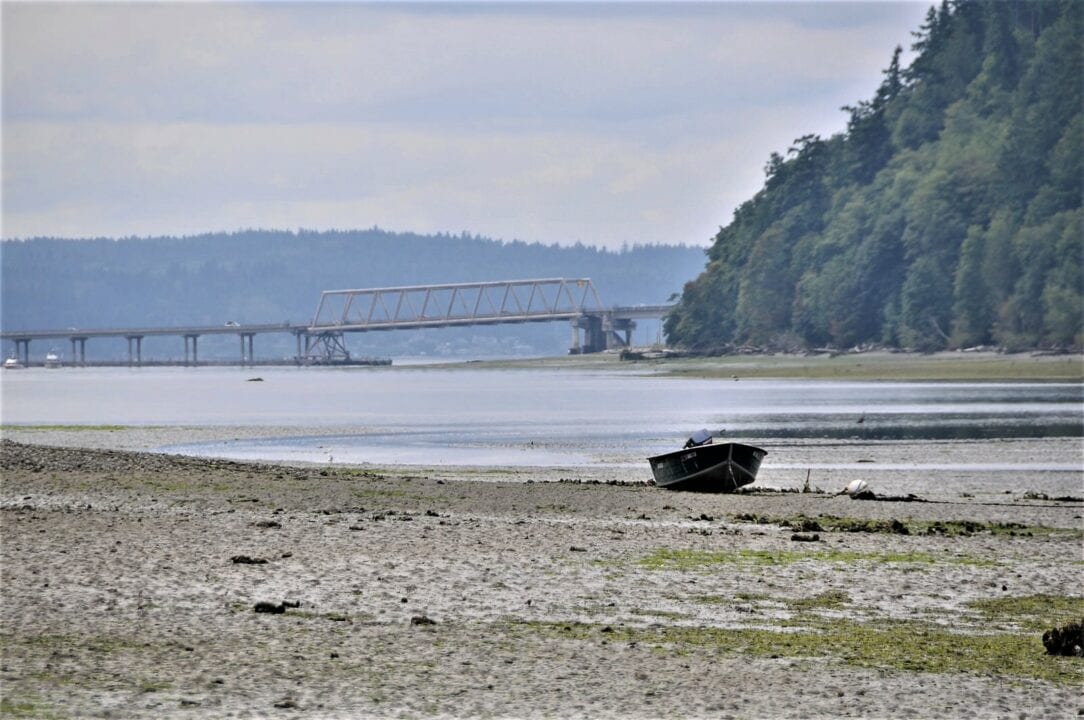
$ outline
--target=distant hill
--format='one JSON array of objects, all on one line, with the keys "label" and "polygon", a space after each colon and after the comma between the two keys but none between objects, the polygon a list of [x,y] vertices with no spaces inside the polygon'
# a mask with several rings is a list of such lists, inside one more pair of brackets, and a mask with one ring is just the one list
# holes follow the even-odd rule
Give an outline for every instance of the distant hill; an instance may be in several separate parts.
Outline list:
[{"label": "distant hill", "polygon": [[[498,241],[463,234],[427,236],[374,229],[336,232],[245,231],[178,238],[72,239],[38,238],[0,243],[1,322],[4,330],[91,327],[279,322],[305,322],[311,319],[322,290],[543,277],[591,277],[605,305],[664,303],[703,264],[703,248],[680,246],[639,246],[613,251],[579,245],[569,247]],[[570,330],[564,323],[351,335],[351,345],[373,354],[464,353],[485,349],[495,354],[563,352],[569,346]],[[201,339],[201,357],[235,355],[236,338]],[[155,357],[183,354],[179,340],[148,339],[146,346]],[[258,354],[276,341],[275,352],[292,353],[292,338],[259,339]],[[87,345],[89,354],[104,347],[101,341]]]},{"label": "distant hill", "polygon": [[767,163],[765,187],[736,210],[732,221],[715,236],[706,269],[684,288],[679,308],[667,319],[666,330],[673,343],[716,352],[747,344],[771,348],[881,344],[927,350],[994,344],[1011,349],[1084,347],[1082,248],[1084,244],[1084,129],[1082,89],[1084,74],[1084,3],[1074,0],[976,2],[971,0],[946,1],[931,10],[915,34],[915,58],[907,69],[900,67],[901,48],[897,48],[873,97],[850,108],[846,132],[824,139],[811,134],[797,139],[785,156],[773,154]]}]

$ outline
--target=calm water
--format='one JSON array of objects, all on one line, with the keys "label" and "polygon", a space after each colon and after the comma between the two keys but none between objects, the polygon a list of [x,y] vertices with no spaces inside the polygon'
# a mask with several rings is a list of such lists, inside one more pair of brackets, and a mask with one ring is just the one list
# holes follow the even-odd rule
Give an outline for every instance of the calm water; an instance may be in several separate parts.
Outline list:
[{"label": "calm water", "polygon": [[[547,466],[642,463],[644,456],[673,449],[692,431],[704,427],[765,446],[805,439],[982,439],[1044,437],[1083,437],[1084,385],[1043,383],[926,383],[714,380],[666,378],[618,371],[458,369],[393,367],[337,369],[256,368],[31,369],[5,372],[0,380],[3,424],[49,425],[283,426],[291,428],[288,437],[169,447],[174,451],[252,459],[418,464]],[[1032,461],[1051,471],[1079,471],[1078,463]],[[991,463],[970,468],[992,472],[1020,470],[1019,466]],[[774,468],[788,468],[785,456],[773,455]],[[340,435],[327,436],[328,427],[344,429]]]}]

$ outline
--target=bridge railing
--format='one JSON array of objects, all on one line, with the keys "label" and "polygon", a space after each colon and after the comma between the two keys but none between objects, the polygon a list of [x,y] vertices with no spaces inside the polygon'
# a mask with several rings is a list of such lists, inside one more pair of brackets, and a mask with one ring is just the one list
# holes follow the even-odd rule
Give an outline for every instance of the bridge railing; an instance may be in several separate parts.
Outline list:
[{"label": "bridge railing", "polygon": [[546,278],[536,279],[324,291],[321,296],[309,331],[329,330],[399,328],[572,318],[587,312],[602,310],[602,305],[591,279]]}]

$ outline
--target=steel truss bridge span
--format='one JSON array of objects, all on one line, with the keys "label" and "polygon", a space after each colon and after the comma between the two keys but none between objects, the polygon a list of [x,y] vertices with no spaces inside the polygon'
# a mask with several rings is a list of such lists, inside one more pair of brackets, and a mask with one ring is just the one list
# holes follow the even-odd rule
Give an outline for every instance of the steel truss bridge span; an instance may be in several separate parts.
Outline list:
[{"label": "steel truss bridge span", "polygon": [[359,331],[487,324],[532,322],[575,319],[586,313],[605,311],[592,282],[589,278],[573,279],[540,279],[324,291],[309,329],[310,333],[337,331]]},{"label": "steel truss bridge span", "polygon": [[[604,308],[590,278],[548,278],[534,279],[324,291],[305,339],[304,357],[310,362],[349,360],[343,337],[345,332],[355,332],[528,322],[570,321],[572,333],[571,353],[595,352],[629,344],[635,322],[630,318],[614,318],[613,309]],[[665,310],[640,317],[662,316]],[[582,328],[585,342],[579,341]]]}]

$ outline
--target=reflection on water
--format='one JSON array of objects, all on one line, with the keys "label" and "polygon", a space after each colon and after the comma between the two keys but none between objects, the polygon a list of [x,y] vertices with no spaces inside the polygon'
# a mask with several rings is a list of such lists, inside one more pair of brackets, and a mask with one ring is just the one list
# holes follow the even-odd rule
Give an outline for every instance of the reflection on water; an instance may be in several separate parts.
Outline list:
[{"label": "reflection on water", "polygon": [[348,436],[299,437],[175,445],[162,449],[172,453],[256,461],[272,459],[280,462],[357,465],[487,466],[494,467],[553,467],[586,466],[600,461],[598,457],[569,447],[534,446],[529,443],[512,446],[502,443],[488,445],[483,443],[458,445],[436,436]]},{"label": "reflection on water", "polygon": [[884,414],[875,416],[866,415],[860,424],[852,418],[825,416],[797,416],[768,417],[734,425],[727,429],[725,435],[734,438],[810,438],[866,440],[966,440],[1011,438],[1084,437],[1084,425],[1079,418],[1057,414],[1050,415],[1038,414],[1030,418],[1007,418],[996,415],[979,414],[895,415]]}]

